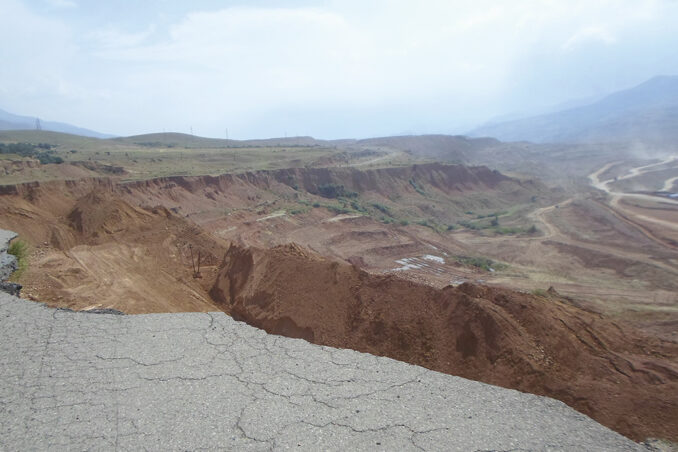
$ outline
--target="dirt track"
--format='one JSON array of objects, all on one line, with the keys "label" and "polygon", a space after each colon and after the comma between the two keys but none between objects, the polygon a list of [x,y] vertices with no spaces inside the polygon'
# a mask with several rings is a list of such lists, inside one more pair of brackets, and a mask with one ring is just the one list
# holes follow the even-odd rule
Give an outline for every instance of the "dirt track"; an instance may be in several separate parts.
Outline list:
[{"label": "dirt track", "polygon": [[[633,168],[626,173],[614,179],[603,181],[599,181],[599,176],[618,162],[609,163],[588,176],[593,187],[605,192],[611,196],[610,204],[614,207],[618,207],[620,199],[625,198],[636,199],[672,205],[678,205],[678,201],[673,199],[647,195],[643,194],[612,191],[608,186],[613,182],[633,178],[646,173],[652,172],[652,168],[668,164],[678,160],[677,156],[671,156],[657,163],[637,167]],[[671,177],[665,181],[663,190],[668,191],[678,177]],[[645,218],[649,221],[655,221],[650,218]]]},{"label": "dirt track", "polygon": [[[586,243],[585,246],[589,249],[625,259],[629,259],[655,266],[674,273],[678,276],[678,264],[664,263],[650,257],[645,254],[639,252],[635,253],[618,247],[601,244]],[[556,208],[564,208],[574,200],[570,199],[556,205],[538,209],[529,215],[540,222],[547,229],[544,236],[533,239],[542,241],[553,240],[570,245],[581,245],[581,242],[572,239],[562,234],[554,223],[549,220],[546,214],[553,212]],[[649,238],[655,240],[656,238],[648,233],[643,229],[639,229]],[[665,243],[659,242],[663,245]]]}]

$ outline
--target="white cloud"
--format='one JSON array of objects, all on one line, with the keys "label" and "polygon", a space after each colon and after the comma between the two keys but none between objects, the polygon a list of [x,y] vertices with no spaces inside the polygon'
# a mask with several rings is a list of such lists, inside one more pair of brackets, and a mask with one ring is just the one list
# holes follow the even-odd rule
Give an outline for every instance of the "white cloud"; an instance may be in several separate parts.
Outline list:
[{"label": "white cloud", "polygon": [[[174,128],[184,130],[191,124],[206,134],[223,135],[224,124],[238,124],[229,128],[235,136],[281,134],[275,118],[301,124],[315,122],[342,111],[341,135],[365,127],[366,117],[380,130],[390,127],[395,132],[430,123],[428,130],[448,131],[519,106],[562,101],[591,95],[590,85],[620,88],[603,79],[576,77],[592,61],[605,59],[611,69],[630,78],[615,77],[614,83],[631,85],[640,72],[634,58],[635,53],[651,54],[678,42],[670,25],[678,20],[678,8],[660,0],[541,1],[518,0],[514,2],[429,0],[414,3],[407,0],[375,0],[368,5],[358,0],[329,0],[312,7],[231,7],[218,10],[191,10],[190,4],[163,2],[163,13],[171,7],[184,10],[163,22],[152,7],[137,6],[101,19],[86,2],[66,15],[44,14],[14,0],[0,0],[1,26],[14,40],[0,42],[0,57],[13,63],[13,72],[1,75],[0,108],[23,104],[55,114],[55,118],[122,134]],[[668,72],[674,59],[666,58],[662,67],[644,67],[644,71]],[[614,59],[608,49],[629,56]],[[536,79],[544,89],[538,93],[533,87]]]},{"label": "white cloud", "polygon": [[77,8],[77,5],[78,6],[76,2],[71,0],[46,0],[46,2],[51,8],[58,9],[70,9]]},{"label": "white cloud", "polygon": [[155,25],[151,24],[147,29],[139,32],[126,32],[117,28],[110,26],[96,30],[88,34],[90,45],[99,51],[108,51],[112,49],[118,49],[134,47],[141,45],[154,33],[156,29]]},{"label": "white cloud", "polygon": [[584,45],[590,42],[601,42],[608,45],[615,43],[617,40],[610,31],[604,27],[598,26],[588,26],[577,31],[562,45],[562,49],[566,51],[571,51],[577,47],[577,46]]}]

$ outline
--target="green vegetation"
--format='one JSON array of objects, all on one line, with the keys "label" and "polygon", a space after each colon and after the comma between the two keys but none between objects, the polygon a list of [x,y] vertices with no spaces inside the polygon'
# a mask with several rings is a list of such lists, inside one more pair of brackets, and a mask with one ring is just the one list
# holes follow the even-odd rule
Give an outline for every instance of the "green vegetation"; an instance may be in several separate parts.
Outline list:
[{"label": "green vegetation", "polygon": [[427,219],[423,219],[425,220],[420,220],[416,221],[416,224],[432,229],[437,232],[437,225],[433,220]]},{"label": "green vegetation", "polygon": [[156,147],[154,148],[161,147],[174,148],[176,144],[172,143],[166,143],[166,144],[159,141],[155,141],[151,142],[135,142],[133,143],[140,146],[149,147]]},{"label": "green vegetation", "polygon": [[549,294],[546,290],[538,288],[539,289],[535,289],[530,292],[533,296],[534,295],[542,297],[548,297],[549,295]]},{"label": "green vegetation", "polygon": [[289,214],[292,215],[304,214],[308,212],[311,209],[308,207],[298,207],[300,208],[296,208],[289,210]]},{"label": "green vegetation", "polygon": [[390,209],[386,206],[382,204],[378,203],[372,203],[373,207],[389,217],[393,217],[393,215]]},{"label": "green vegetation", "polygon": [[17,259],[17,270],[13,274],[13,278],[19,278],[28,267],[28,245],[25,241],[21,240],[15,240],[8,246],[8,253],[14,255]]},{"label": "green vegetation", "polygon": [[349,191],[345,189],[344,185],[338,184],[333,184],[322,184],[317,186],[318,191],[320,195],[326,198],[337,198],[341,197],[354,198],[359,195],[355,192]]},{"label": "green vegetation", "polygon": [[459,221],[458,224],[463,227],[467,229],[474,230],[479,230],[488,229],[490,226],[486,224],[469,222],[470,221]]},{"label": "green vegetation", "polygon": [[0,154],[13,154],[24,157],[29,157],[38,159],[42,165],[52,163],[60,164],[64,161],[61,157],[53,155],[55,152],[52,148],[55,146],[45,143],[40,143],[36,145],[28,143],[10,143],[8,144],[0,143]]},{"label": "green vegetation", "polygon": [[[64,163],[77,162],[90,162],[105,166],[121,167],[127,172],[123,180],[143,180],[157,177],[205,175],[217,175],[251,171],[314,166],[317,162],[332,156],[336,151],[335,147],[287,143],[283,146],[266,140],[250,141],[240,141],[212,139],[168,133],[125,138],[99,139],[46,131],[27,130],[23,131],[0,131],[0,140],[6,153],[0,153],[0,159],[16,159],[27,156],[23,152],[43,153],[42,161],[56,163],[61,159]],[[62,168],[47,166],[39,170],[16,172],[3,176],[3,185],[63,178]],[[29,148],[17,149],[13,147],[17,144],[28,144]],[[12,151],[21,150],[22,154],[9,154],[8,146],[12,146]],[[48,144],[49,148],[42,148],[30,143]],[[289,185],[295,188],[293,180]]]},{"label": "green vegetation", "polygon": [[442,225],[438,223],[433,219],[425,219],[416,221],[416,224],[429,228],[436,232],[441,233],[455,229],[455,225]]},{"label": "green vegetation", "polygon": [[491,230],[495,233],[499,235],[515,235],[520,234],[526,232],[524,228],[518,227],[504,227],[494,226]]},{"label": "green vegetation", "polygon": [[352,200],[350,203],[351,208],[357,212],[359,212],[363,214],[367,214],[369,213],[367,209],[356,200]]},{"label": "green vegetation", "polygon": [[419,194],[423,196],[427,196],[427,193],[413,180],[415,179],[411,179],[410,178],[409,183]]},{"label": "green vegetation", "polygon": [[297,191],[299,190],[299,186],[296,180],[292,175],[288,175],[288,185],[292,188]]},{"label": "green vegetation", "polygon": [[501,226],[500,217],[508,217],[517,213],[517,207],[514,212],[506,211],[501,211],[485,214],[475,214],[471,211],[464,212],[468,215],[475,215],[475,220],[463,220],[458,222],[458,225],[470,230],[479,231],[484,231],[496,235],[510,235],[527,234],[534,235],[539,231],[534,224],[528,228],[521,226]]},{"label": "green vegetation", "polygon": [[329,204],[330,205],[325,205],[324,207],[336,214],[345,214],[352,213],[353,211],[345,206]]},{"label": "green vegetation", "polygon": [[[507,211],[497,211],[499,212],[495,212],[486,214],[480,214],[476,215],[476,219],[481,219],[493,217],[496,219],[500,216],[508,215],[510,213]],[[472,216],[473,212],[468,211],[470,212],[466,212],[467,214],[471,214]]]},{"label": "green vegetation", "polygon": [[482,257],[460,256],[455,256],[455,260],[459,263],[463,265],[470,266],[482,269],[486,271],[494,271],[503,270],[509,267],[508,265],[498,262],[492,260],[488,258]]}]

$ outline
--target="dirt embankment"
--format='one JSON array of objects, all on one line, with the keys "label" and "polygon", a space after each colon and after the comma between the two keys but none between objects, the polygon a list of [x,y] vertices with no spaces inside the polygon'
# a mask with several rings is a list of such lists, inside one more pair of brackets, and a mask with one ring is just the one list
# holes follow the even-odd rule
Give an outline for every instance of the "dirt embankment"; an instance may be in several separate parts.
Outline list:
[{"label": "dirt embankment", "polygon": [[297,245],[287,245],[268,250],[233,246],[227,252],[218,280],[209,294],[220,307],[235,318],[277,334],[302,338],[318,344],[349,348],[393,358],[451,374],[560,399],[604,424],[636,440],[652,437],[678,439],[678,345],[641,336],[636,330],[621,327],[600,315],[574,307],[554,293],[547,298],[506,290],[465,284],[440,290],[389,276],[371,275],[348,264],[331,261]]},{"label": "dirt embankment", "polygon": [[429,188],[448,194],[475,191],[486,191],[506,187],[508,192],[544,189],[535,181],[520,181],[483,166],[469,166],[432,163],[420,165],[364,170],[349,167],[343,168],[293,168],[277,170],[249,172],[238,174],[227,174],[219,176],[197,176],[191,177],[175,176],[121,184],[121,188],[131,194],[138,191],[144,192],[180,188],[191,193],[199,193],[204,190],[212,190],[212,196],[227,191],[233,191],[237,194],[237,188],[250,188],[269,189],[282,186],[295,190],[299,189],[314,194],[322,194],[319,187],[330,185],[341,185],[347,190],[357,192],[375,192],[387,196],[405,192],[416,193],[418,186]]},{"label": "dirt embankment", "polygon": [[[106,177],[0,186],[0,226],[17,232],[33,246],[30,269],[25,275],[26,293],[42,300],[76,309],[99,305],[129,312],[166,312],[213,309],[205,288],[211,287],[209,276],[213,276],[226,248],[224,235],[210,235],[200,226],[211,225],[213,230],[235,229],[238,236],[227,236],[231,241],[254,234],[268,226],[252,220],[269,213],[270,206],[282,204],[288,208],[300,197],[321,198],[307,193],[320,193],[323,185],[338,190],[382,192],[387,195],[411,193],[426,207],[432,202],[418,193],[414,187],[442,196],[443,192],[452,193],[447,199],[460,199],[472,191],[484,199],[499,196],[511,197],[517,189],[524,200],[533,194],[531,189],[522,187],[523,183],[482,167],[431,164],[408,167],[361,171],[351,168],[304,168],[197,177],[173,177],[124,183]],[[196,281],[192,276],[191,245],[194,252],[201,252],[202,264],[211,268]],[[320,209],[309,214],[311,222],[321,220],[330,213]],[[299,227],[295,222],[285,222],[290,227]]]},{"label": "dirt embankment", "polygon": [[121,182],[108,178],[84,178],[76,180],[25,183],[14,185],[0,185],[0,196],[17,197],[39,205],[49,211],[62,210],[65,203],[69,204],[93,190],[101,190],[113,193],[133,204],[151,206],[162,205],[168,208],[179,208],[184,213],[218,207],[240,207],[255,204],[275,192],[275,196],[294,196],[301,191],[323,196],[323,187],[331,186],[339,197],[345,192],[374,193],[386,197],[416,195],[426,190],[430,196],[441,194],[452,196],[467,195],[474,192],[492,192],[486,203],[495,198],[503,200],[496,203],[520,201],[525,202],[546,189],[536,181],[522,181],[508,177],[482,166],[474,167],[433,163],[421,165],[365,170],[353,168],[296,168],[228,174],[217,176],[176,176],[129,182]]}]

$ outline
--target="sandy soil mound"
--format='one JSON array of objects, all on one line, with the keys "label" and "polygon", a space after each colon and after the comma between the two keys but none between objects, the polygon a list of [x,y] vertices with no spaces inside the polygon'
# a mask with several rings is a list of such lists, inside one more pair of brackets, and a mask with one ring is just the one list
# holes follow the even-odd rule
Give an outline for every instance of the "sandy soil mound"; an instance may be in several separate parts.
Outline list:
[{"label": "sandy soil mound", "polygon": [[83,240],[90,242],[101,240],[101,236],[110,235],[120,232],[138,230],[155,222],[154,216],[158,215],[167,217],[169,213],[164,209],[156,209],[153,213],[133,206],[102,191],[93,191],[78,200],[66,217],[69,226],[80,234]]},{"label": "sandy soil mound", "polygon": [[653,437],[678,439],[678,348],[676,344],[647,338],[634,330],[622,327],[599,315],[572,306],[554,292],[542,297],[501,289],[465,284],[440,290],[394,277],[368,274],[349,264],[331,261],[297,245],[286,245],[267,250],[232,245],[227,253],[217,281],[210,293],[215,302],[234,317],[275,334],[303,338],[315,343],[348,348],[391,357],[455,375],[560,399],[604,424],[634,439]]},{"label": "sandy soil mound", "polygon": [[[143,208],[134,206],[117,196],[104,181],[86,182],[71,188],[66,182],[17,186],[14,193],[0,198],[0,225],[21,233],[21,238],[31,244],[30,265],[23,275],[24,289],[23,296],[46,302],[50,305],[75,309],[114,309],[131,313],[198,311],[216,310],[207,293],[213,282],[226,245],[190,222],[163,207]],[[199,254],[201,261],[200,278],[193,277]]]}]

